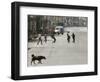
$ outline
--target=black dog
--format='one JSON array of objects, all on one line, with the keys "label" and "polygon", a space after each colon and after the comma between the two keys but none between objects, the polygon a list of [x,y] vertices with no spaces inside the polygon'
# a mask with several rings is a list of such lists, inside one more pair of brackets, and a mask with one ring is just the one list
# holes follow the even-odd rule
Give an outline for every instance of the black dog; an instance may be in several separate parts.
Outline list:
[{"label": "black dog", "polygon": [[33,61],[35,65],[35,62],[37,59],[38,63],[42,64],[41,60],[43,59],[47,59],[46,58],[45,56],[35,56],[33,53],[32,55],[31,66]]}]

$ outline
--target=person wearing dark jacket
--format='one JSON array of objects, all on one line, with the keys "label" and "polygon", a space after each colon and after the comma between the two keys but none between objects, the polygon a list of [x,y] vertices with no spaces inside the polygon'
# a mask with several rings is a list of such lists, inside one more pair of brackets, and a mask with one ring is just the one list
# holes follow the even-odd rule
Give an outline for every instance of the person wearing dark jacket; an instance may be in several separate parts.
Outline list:
[{"label": "person wearing dark jacket", "polygon": [[68,44],[70,41],[70,36],[68,32],[67,34],[67,38]]},{"label": "person wearing dark jacket", "polygon": [[74,44],[75,42],[75,34],[73,32],[72,35],[71,34],[73,41]]},{"label": "person wearing dark jacket", "polygon": [[55,33],[55,32],[53,32],[51,33],[51,37],[54,41],[53,42],[54,44],[56,42]]}]

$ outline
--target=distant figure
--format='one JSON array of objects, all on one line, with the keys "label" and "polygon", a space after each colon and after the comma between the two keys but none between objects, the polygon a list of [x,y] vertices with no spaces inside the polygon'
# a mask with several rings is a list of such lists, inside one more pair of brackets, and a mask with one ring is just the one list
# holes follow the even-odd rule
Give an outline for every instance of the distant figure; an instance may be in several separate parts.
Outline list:
[{"label": "distant figure", "polygon": [[28,48],[29,51],[31,48]]},{"label": "distant figure", "polygon": [[74,44],[75,42],[75,34],[73,32],[72,35],[71,34],[73,41]]},{"label": "distant figure", "polygon": [[42,35],[40,34],[38,34],[38,39],[37,46],[41,41],[41,46],[42,44]]},{"label": "distant figure", "polygon": [[64,29],[62,27],[61,29],[61,33],[63,36],[64,32]]},{"label": "distant figure", "polygon": [[67,34],[67,38],[68,44],[70,41],[70,36],[68,32]]},{"label": "distant figure", "polygon": [[47,41],[47,34],[44,34],[44,40],[46,44]]},{"label": "distant figure", "polygon": [[51,38],[54,39],[53,43],[57,42],[56,41],[55,34],[53,31],[51,34]]}]

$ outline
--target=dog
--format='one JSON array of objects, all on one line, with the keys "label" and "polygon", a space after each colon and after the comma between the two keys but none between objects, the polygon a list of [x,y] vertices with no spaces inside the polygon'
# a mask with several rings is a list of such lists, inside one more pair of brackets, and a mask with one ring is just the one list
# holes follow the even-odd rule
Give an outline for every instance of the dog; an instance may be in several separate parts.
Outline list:
[{"label": "dog", "polygon": [[44,56],[35,56],[33,53],[32,55],[31,64],[31,66],[33,61],[35,65],[36,63],[35,62],[37,59],[38,63],[42,64],[42,60],[41,62],[42,59],[46,60],[46,57]]}]

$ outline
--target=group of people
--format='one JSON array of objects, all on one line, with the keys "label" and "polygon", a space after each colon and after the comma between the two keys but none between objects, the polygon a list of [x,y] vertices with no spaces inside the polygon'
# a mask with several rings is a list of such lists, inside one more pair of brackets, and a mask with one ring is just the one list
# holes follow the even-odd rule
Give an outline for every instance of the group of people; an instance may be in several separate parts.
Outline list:
[{"label": "group of people", "polygon": [[[40,42],[42,46],[43,43],[42,36],[41,34],[38,34],[38,39],[37,44],[38,46]],[[53,32],[51,35],[52,40],[53,38],[53,43],[57,42],[56,41],[55,34]],[[47,34],[44,34],[44,42],[47,43]]]},{"label": "group of people", "polygon": [[72,42],[75,43],[75,34],[73,32],[71,36],[69,33],[71,32],[68,32],[67,35],[67,40],[69,44],[72,36]]},{"label": "group of people", "polygon": [[[75,43],[75,34],[73,32],[70,36],[70,32],[67,32],[67,40],[69,44],[71,40],[72,37],[72,42]],[[38,39],[37,44],[38,46],[40,42],[42,46],[43,42],[42,35],[40,34],[38,34]],[[55,33],[53,33],[50,35],[53,40],[52,44],[53,43],[57,42],[56,41]],[[45,34],[44,35],[44,42],[47,43],[47,36],[49,35]]]}]

